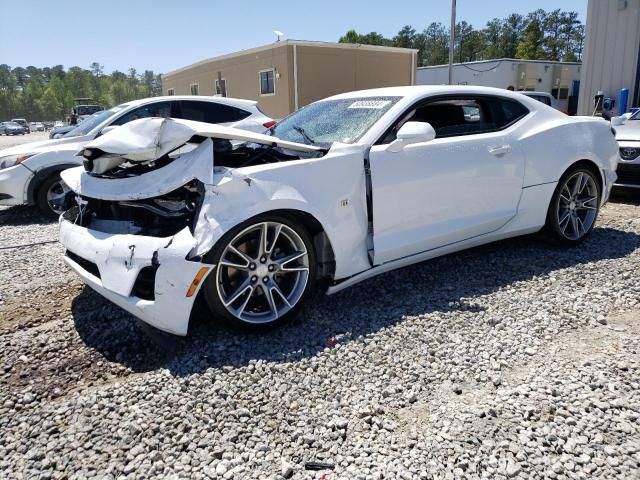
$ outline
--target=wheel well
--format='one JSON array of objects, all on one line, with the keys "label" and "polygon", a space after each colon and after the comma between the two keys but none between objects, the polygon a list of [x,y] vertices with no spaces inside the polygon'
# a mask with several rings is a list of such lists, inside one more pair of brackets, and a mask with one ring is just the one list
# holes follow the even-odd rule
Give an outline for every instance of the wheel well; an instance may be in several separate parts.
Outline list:
[{"label": "wheel well", "polygon": [[27,198],[29,203],[34,203],[36,196],[36,192],[41,186],[43,182],[53,174],[61,172],[69,168],[77,167],[79,164],[65,164],[61,165],[55,165],[36,171],[27,188]]},{"label": "wheel well", "polygon": [[312,237],[314,244],[318,265],[318,276],[321,278],[332,278],[335,272],[335,254],[329,238],[326,233],[321,223],[312,215],[306,212],[300,210],[282,209],[264,213],[270,213],[282,215],[290,218],[302,224],[302,225]]},{"label": "wheel well", "polygon": [[591,160],[583,159],[576,162],[569,167],[565,172],[565,174],[571,170],[578,167],[582,167],[587,169],[591,171],[599,180],[600,192],[603,196],[605,187],[602,173],[597,165]]}]

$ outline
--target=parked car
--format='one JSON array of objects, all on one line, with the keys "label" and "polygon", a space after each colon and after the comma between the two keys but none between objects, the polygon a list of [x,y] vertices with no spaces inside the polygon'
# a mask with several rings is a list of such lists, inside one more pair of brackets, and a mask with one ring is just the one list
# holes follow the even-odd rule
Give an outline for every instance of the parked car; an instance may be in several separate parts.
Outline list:
[{"label": "parked car", "polygon": [[53,128],[49,133],[49,138],[52,139],[62,138],[64,135],[77,127],[77,125],[72,125],[68,126],[65,126]]},{"label": "parked car", "polygon": [[558,102],[551,94],[547,92],[527,91],[520,91],[520,93],[536,100],[557,110],[561,111],[561,109]]},{"label": "parked car", "polygon": [[23,127],[25,132],[27,133],[31,133],[31,130],[27,121],[23,118],[16,118],[11,120],[11,122],[14,122],[19,124]]},{"label": "parked car", "polygon": [[153,117],[175,117],[215,123],[255,131],[265,130],[264,124],[272,121],[258,109],[257,102],[218,97],[169,96],[150,98],[129,102],[99,113],[95,116],[79,124],[62,138],[25,144],[0,151],[0,205],[36,204],[46,213],[57,216],[66,209],[73,195],[60,179],[60,172],[67,168],[79,165],[83,162],[76,154],[86,143],[107,132],[138,118]]},{"label": "parked car", "polygon": [[35,130],[39,132],[41,132],[45,131],[45,127],[43,123],[41,122],[36,122],[35,125]]},{"label": "parked car", "polygon": [[[78,124],[74,125],[63,126],[55,128],[49,133],[49,138],[52,139],[62,138],[66,134],[75,129],[83,120],[81,120]],[[97,112],[85,118],[92,118],[98,115],[101,112]]]},{"label": "parked car", "polygon": [[279,324],[292,316],[321,280],[331,294],[380,273],[495,240],[546,230],[559,244],[577,245],[589,235],[613,184],[619,152],[609,122],[591,117],[568,117],[522,94],[486,87],[442,86],[411,86],[360,91],[338,95],[303,107],[271,128],[266,135],[216,125],[172,119],[145,119],[130,123],[84,145],[84,166],[63,171],[62,178],[76,195],[77,205],[61,216],[60,241],[66,250],[65,261],[91,288],[154,327],[178,335],[186,335],[195,299],[200,296],[213,317],[240,328],[259,329]]},{"label": "parked car", "polygon": [[0,134],[9,135],[24,135],[25,131],[24,127],[16,122],[11,121],[9,122],[4,122],[0,123]]},{"label": "parked car", "polygon": [[61,121],[55,121],[53,125],[53,128],[58,128],[63,127],[66,125]]},{"label": "parked car", "polygon": [[612,119],[612,125],[616,132],[616,137],[620,151],[620,160],[617,170],[617,178],[615,185],[620,187],[635,188],[640,188],[640,111],[638,111],[627,118]]}]

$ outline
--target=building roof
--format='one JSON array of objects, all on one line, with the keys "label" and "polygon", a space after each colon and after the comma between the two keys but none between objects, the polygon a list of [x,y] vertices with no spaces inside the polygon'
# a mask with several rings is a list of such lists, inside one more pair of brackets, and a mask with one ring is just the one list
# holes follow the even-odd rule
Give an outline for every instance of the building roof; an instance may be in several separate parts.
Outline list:
[{"label": "building roof", "polygon": [[269,44],[209,58],[163,74],[162,76],[170,76],[198,66],[213,62],[231,58],[242,55],[251,54],[275,48],[291,45],[332,48],[356,49],[404,53],[409,53],[418,52],[417,49],[402,48],[363,44],[339,43],[335,42],[313,41],[286,39],[287,40],[277,41]]},{"label": "building roof", "polygon": [[[563,61],[541,60],[515,59],[511,58],[501,58],[497,59],[481,60],[469,62],[454,63],[453,66],[466,66],[479,65],[491,63],[496,63],[496,65],[503,62],[520,63],[528,63],[532,64],[539,63],[548,64],[571,65],[582,65],[582,62],[567,62]],[[443,64],[439,65],[418,67],[418,70],[423,69],[432,69],[439,68],[448,67],[448,64]]]}]

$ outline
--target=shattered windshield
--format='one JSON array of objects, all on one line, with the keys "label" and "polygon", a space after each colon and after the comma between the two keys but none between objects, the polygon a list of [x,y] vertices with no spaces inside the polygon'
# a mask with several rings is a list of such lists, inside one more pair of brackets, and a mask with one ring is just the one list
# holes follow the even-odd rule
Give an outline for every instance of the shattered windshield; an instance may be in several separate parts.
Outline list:
[{"label": "shattered windshield", "polygon": [[283,140],[320,146],[328,147],[334,142],[353,143],[359,140],[401,97],[363,97],[321,101],[304,107],[275,125],[267,133]]}]

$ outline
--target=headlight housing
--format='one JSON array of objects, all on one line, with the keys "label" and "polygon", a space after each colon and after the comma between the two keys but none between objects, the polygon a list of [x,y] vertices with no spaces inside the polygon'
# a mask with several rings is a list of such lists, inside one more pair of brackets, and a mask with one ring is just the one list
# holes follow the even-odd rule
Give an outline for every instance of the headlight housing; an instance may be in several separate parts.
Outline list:
[{"label": "headlight housing", "polygon": [[633,160],[640,156],[640,147],[621,147],[620,150],[620,155],[623,160],[627,160],[628,161]]},{"label": "headlight housing", "polygon": [[0,170],[8,168],[16,165],[21,163],[31,157],[35,155],[35,153],[28,153],[24,154],[17,154],[0,157]]}]

